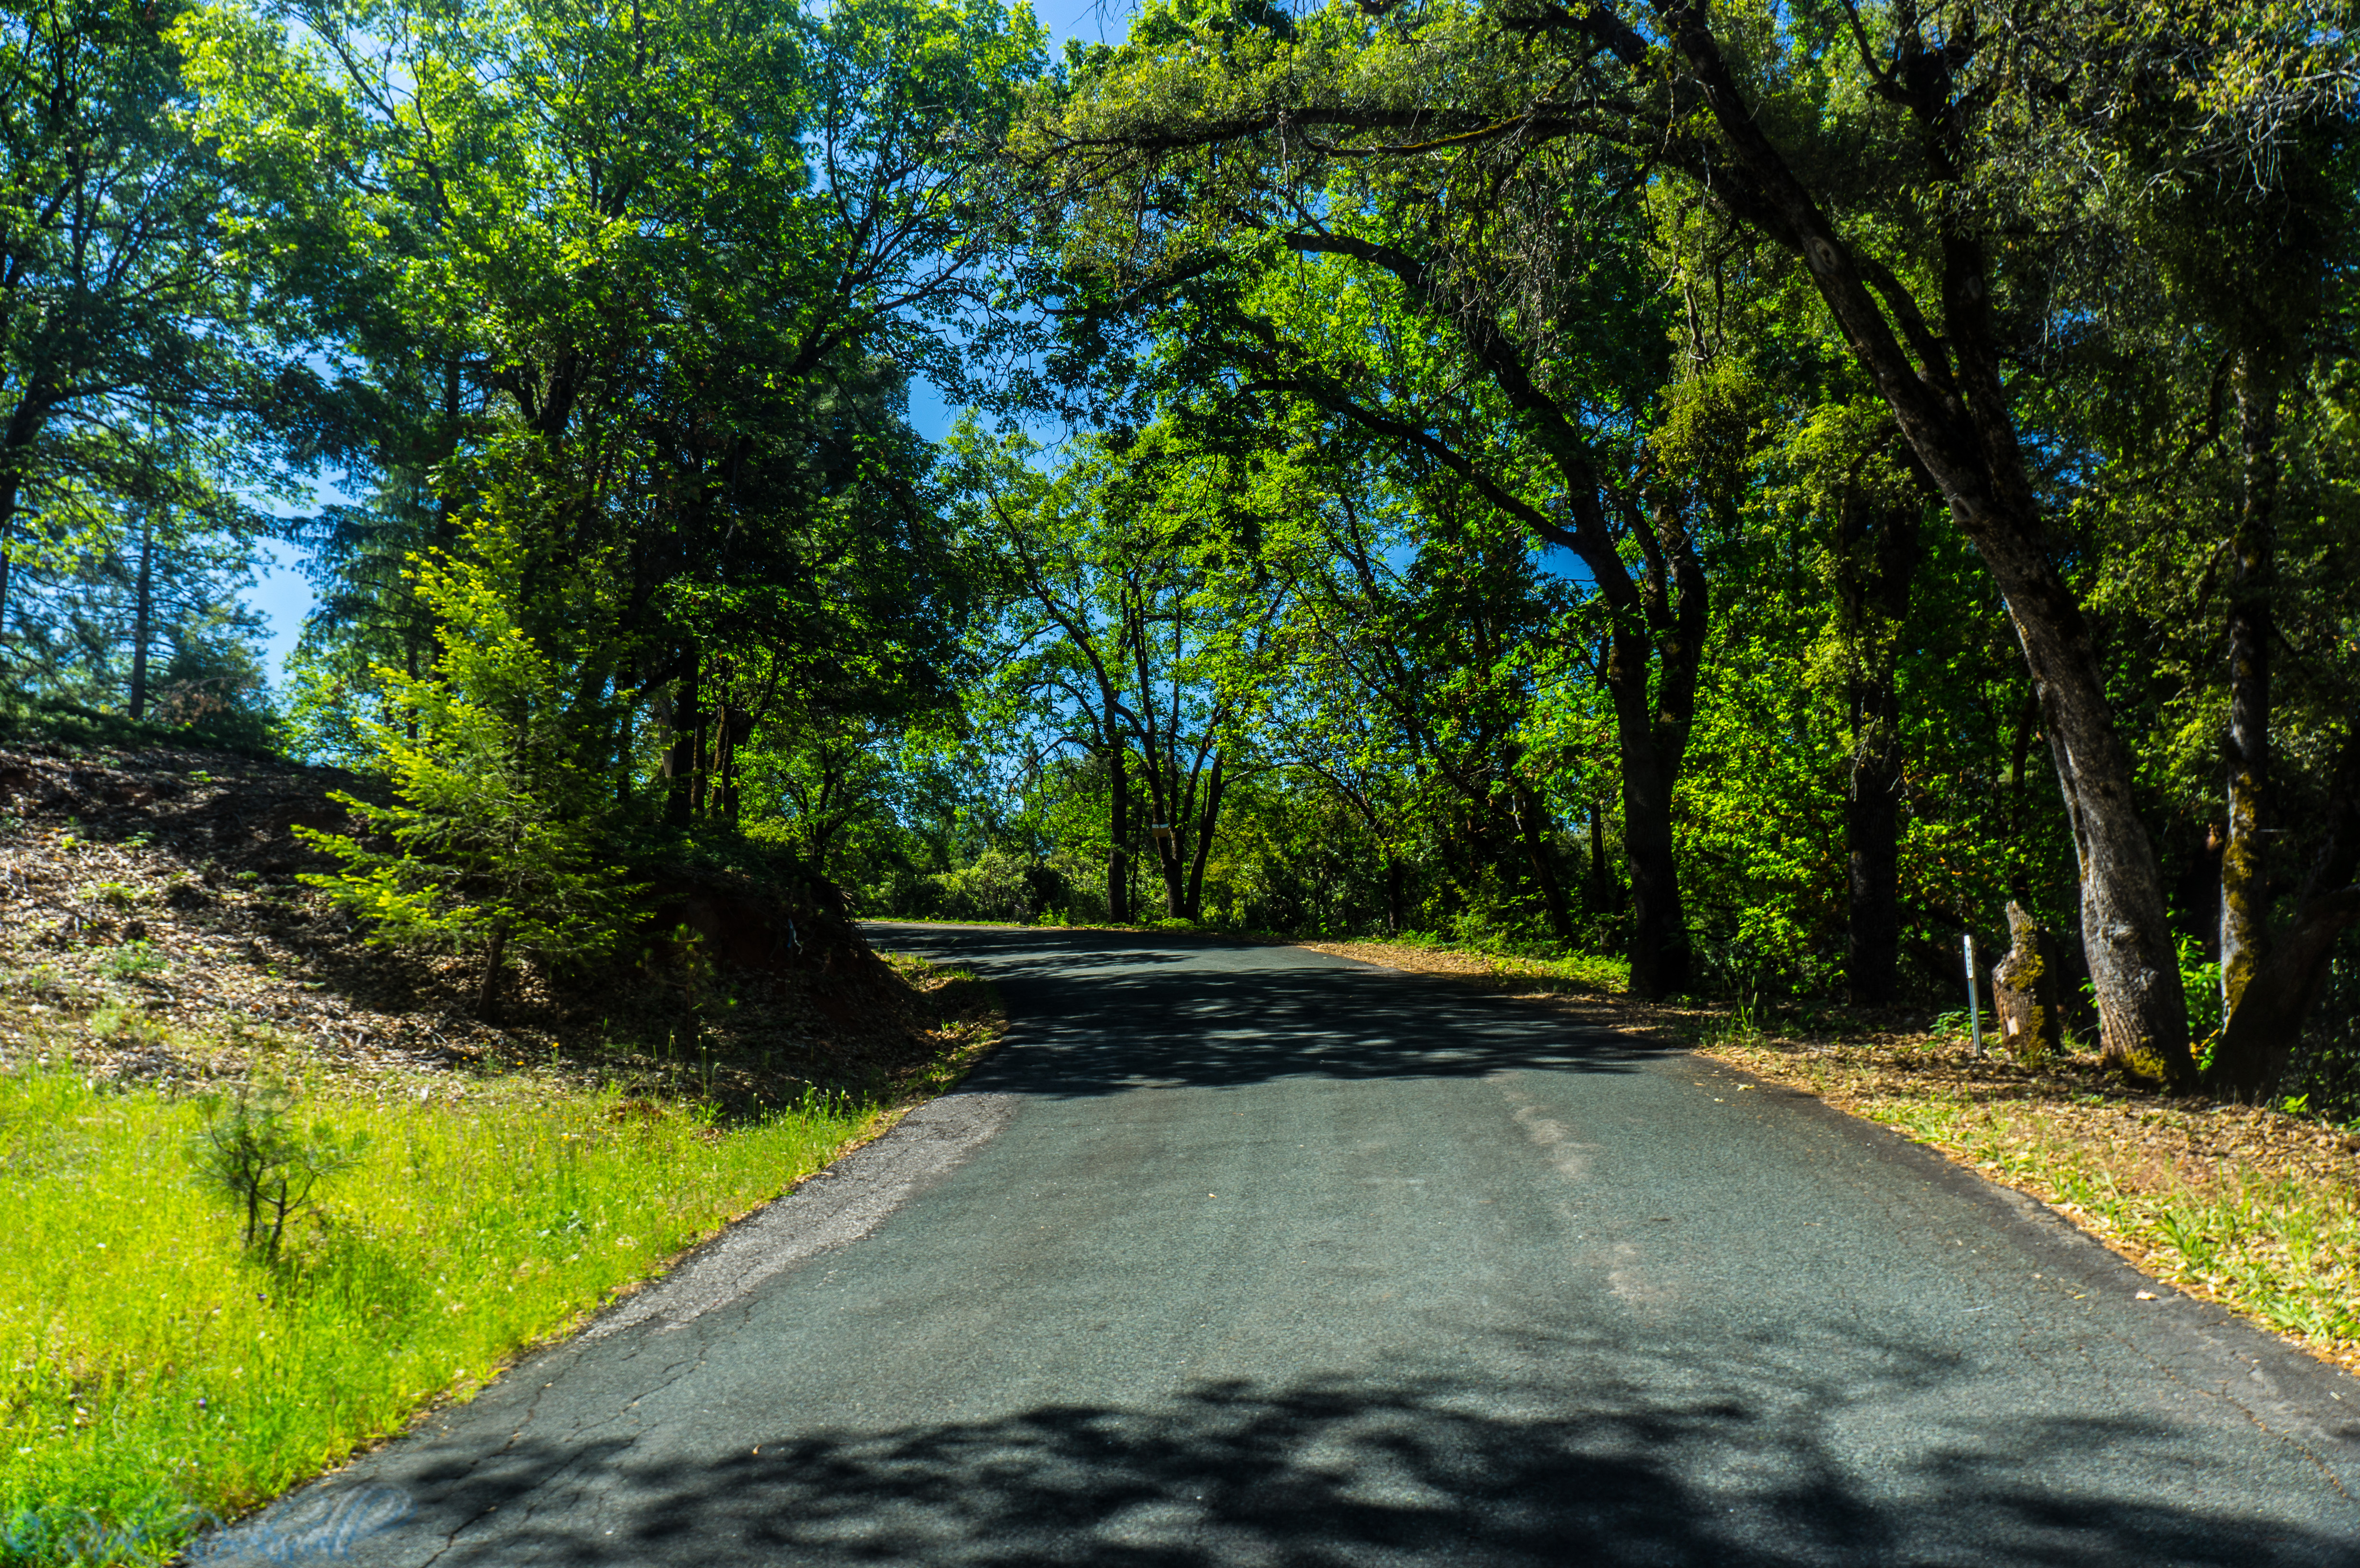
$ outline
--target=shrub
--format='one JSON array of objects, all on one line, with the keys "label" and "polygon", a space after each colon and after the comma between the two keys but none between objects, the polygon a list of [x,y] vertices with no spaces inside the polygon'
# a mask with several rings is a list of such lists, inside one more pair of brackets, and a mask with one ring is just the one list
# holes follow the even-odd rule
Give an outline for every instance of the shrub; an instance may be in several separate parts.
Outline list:
[{"label": "shrub", "polygon": [[307,1203],[319,1182],[358,1165],[370,1139],[365,1128],[342,1137],[328,1120],[318,1120],[307,1130],[295,1124],[290,1115],[290,1102],[282,1091],[266,1090],[238,1094],[209,1120],[197,1138],[191,1163],[199,1183],[225,1197],[244,1214],[243,1245],[276,1264],[289,1215]]},{"label": "shrub", "polygon": [[468,538],[468,558],[441,557],[418,572],[419,596],[437,613],[446,648],[437,674],[418,678],[385,666],[375,671],[387,689],[388,720],[361,726],[394,787],[394,803],[379,806],[342,792],[332,795],[394,848],[299,826],[295,832],[344,862],[344,872],[303,877],[369,925],[372,942],[481,952],[477,1015],[492,1019],[506,957],[514,949],[556,962],[588,963],[611,953],[637,926],[636,887],[617,866],[602,864],[595,815],[599,785],[577,766],[563,665],[526,633],[518,606],[522,546],[496,521],[479,520]]}]

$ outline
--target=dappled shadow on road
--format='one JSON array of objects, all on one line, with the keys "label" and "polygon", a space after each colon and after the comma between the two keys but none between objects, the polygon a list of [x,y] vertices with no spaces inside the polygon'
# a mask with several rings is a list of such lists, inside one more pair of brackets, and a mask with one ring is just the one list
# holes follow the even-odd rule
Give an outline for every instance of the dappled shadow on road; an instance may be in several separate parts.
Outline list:
[{"label": "dappled shadow on road", "polygon": [[[2327,1528],[2237,1513],[2238,1477],[2191,1464],[2187,1433],[2136,1419],[1983,1419],[1942,1411],[1904,1445],[1831,1439],[1840,1420],[1937,1371],[1932,1357],[1874,1387],[1765,1388],[1658,1367],[1650,1392],[1626,1376],[1569,1401],[1563,1388],[1515,1389],[1434,1379],[1206,1384],[1153,1407],[1052,1403],[1005,1416],[882,1431],[798,1429],[705,1458],[650,1456],[662,1443],[511,1444],[480,1460],[409,1477],[421,1510],[403,1526],[389,1560],[410,1561],[455,1535],[441,1562],[890,1563],[961,1568],[1080,1563],[1172,1568],[1400,1564],[1710,1564],[1724,1568],[1883,1563],[2274,1568],[2352,1562],[2348,1536]],[[2081,1489],[2061,1475],[2109,1477],[2102,1490]]]},{"label": "dappled shadow on road", "polygon": [[972,966],[999,982],[1015,1023],[1011,1044],[967,1082],[972,1090],[1076,1096],[1153,1085],[1230,1086],[1293,1076],[1358,1078],[1478,1076],[1507,1068],[1614,1073],[1670,1049],[1664,1042],[1625,1036],[1424,977],[1375,969],[1295,948],[1226,944],[1175,945],[1170,939],[1040,929],[880,926],[869,933],[881,945]]}]

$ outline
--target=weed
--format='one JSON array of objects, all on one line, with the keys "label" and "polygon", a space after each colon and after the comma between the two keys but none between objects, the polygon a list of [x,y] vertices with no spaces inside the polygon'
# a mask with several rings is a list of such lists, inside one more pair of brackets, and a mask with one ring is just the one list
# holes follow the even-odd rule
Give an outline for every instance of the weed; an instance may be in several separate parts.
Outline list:
[{"label": "weed", "polygon": [[88,890],[87,896],[91,900],[116,909],[127,909],[135,906],[141,898],[143,890],[136,886],[119,882],[108,881],[96,884]]},{"label": "weed", "polygon": [[146,939],[138,939],[119,945],[100,961],[99,967],[107,974],[120,980],[139,980],[158,973],[169,966],[169,959]]},{"label": "weed", "polygon": [[166,1033],[159,1024],[137,1006],[118,999],[110,999],[100,1006],[91,1016],[87,1025],[93,1036],[102,1041],[117,1046],[150,1046],[162,1043]]}]

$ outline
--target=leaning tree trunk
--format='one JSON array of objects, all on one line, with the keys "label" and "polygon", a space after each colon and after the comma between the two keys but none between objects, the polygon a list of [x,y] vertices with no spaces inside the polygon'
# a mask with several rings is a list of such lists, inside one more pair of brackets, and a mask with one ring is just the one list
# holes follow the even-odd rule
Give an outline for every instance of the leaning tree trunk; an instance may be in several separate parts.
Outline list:
[{"label": "leaning tree trunk", "polygon": [[[2117,730],[2094,640],[2079,605],[2046,548],[2045,529],[2009,408],[1989,264],[1979,237],[1947,206],[1938,216],[1939,333],[1907,286],[1838,229],[1774,144],[1727,63],[1701,0],[1667,0],[1661,12],[1743,176],[1714,186],[1735,217],[1794,249],[1845,340],[2002,592],[2035,685],[2078,855],[2084,949],[2100,1009],[2105,1055],[2120,1064],[2149,1052],[2176,1088],[2193,1086],[2195,1072],[2159,866],[2134,795],[2132,761]],[[1890,81],[1918,122],[1938,187],[1969,156],[1950,54],[1925,49],[1914,29],[1902,29],[1904,54]],[[1647,58],[1644,41],[1616,35],[1617,55],[1635,62]]]}]

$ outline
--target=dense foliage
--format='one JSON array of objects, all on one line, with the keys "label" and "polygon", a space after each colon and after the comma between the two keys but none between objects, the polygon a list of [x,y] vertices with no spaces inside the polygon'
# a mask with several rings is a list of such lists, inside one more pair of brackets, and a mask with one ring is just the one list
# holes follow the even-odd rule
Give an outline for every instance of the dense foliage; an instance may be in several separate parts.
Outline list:
[{"label": "dense foliage", "polygon": [[[873,912],[1428,934],[1626,958],[1631,986],[1956,1005],[1961,944],[2033,943],[2055,1015],[2129,1072],[2231,1094],[2349,1093],[2360,921],[2360,172],[2353,10],[2337,0],[2004,0],[1982,5],[1444,0],[1281,8],[1264,0],[1164,0],[1053,63],[1031,15],[966,0],[442,6],[376,0],[137,8],[11,6],[7,109],[0,634],[19,695],[187,719],[259,710],[237,582],[268,525],[310,550],[322,595],[276,713],[290,746],[383,772],[395,789],[334,887],[385,935],[480,952],[488,1009],[507,953],[560,964],[606,952],[634,918],[633,869],[656,844],[767,840]],[[932,441],[912,421],[913,387],[977,411]],[[262,513],[319,484],[333,502],[275,526]],[[90,265],[75,222],[121,259]]]}]

